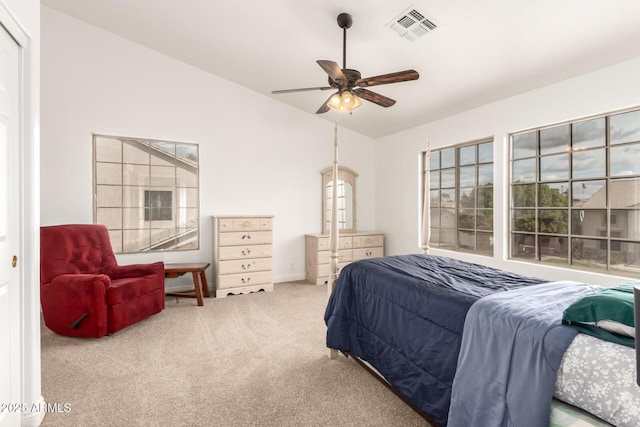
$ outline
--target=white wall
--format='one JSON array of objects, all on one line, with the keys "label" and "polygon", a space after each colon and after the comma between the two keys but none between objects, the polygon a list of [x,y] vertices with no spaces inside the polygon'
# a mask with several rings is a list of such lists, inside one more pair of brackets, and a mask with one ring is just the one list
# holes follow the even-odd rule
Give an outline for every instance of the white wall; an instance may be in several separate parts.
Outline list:
[{"label": "white wall", "polygon": [[[274,278],[276,282],[304,278],[305,263],[304,234],[321,232],[320,170],[332,164],[333,123],[303,112],[77,20],[47,7],[42,7],[42,116],[41,225],[93,222],[92,193],[92,133],[198,143],[200,152],[200,200],[201,238],[199,251],[161,253],[117,256],[121,264],[159,260],[167,262],[208,261],[212,259],[212,214],[275,214],[274,247]],[[340,128],[340,163],[358,171],[358,222],[361,229],[372,229],[374,224],[374,143],[370,138]]]},{"label": "white wall", "polygon": [[493,258],[432,249],[432,254],[447,255],[504,269],[554,280],[575,280],[606,285],[612,285],[626,279],[507,260],[508,226],[507,186],[508,150],[507,135],[511,132],[640,105],[640,85],[637,80],[640,73],[640,58],[627,62],[490,104],[453,116],[380,139],[376,143],[376,228],[388,234],[386,248],[388,254],[416,253],[420,251],[418,243],[418,191],[419,181],[418,160],[421,152],[425,150],[427,136],[434,148],[490,137],[494,137],[494,225],[496,245]]}]

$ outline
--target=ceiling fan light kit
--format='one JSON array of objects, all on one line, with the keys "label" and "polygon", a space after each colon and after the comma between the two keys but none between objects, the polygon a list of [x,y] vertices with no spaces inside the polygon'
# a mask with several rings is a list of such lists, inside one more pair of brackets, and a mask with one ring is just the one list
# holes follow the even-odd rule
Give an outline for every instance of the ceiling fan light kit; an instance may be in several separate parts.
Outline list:
[{"label": "ceiling fan light kit", "polygon": [[413,80],[417,80],[420,76],[416,70],[407,70],[362,79],[359,71],[346,68],[346,30],[352,26],[352,17],[347,13],[340,13],[337,18],[338,26],[343,29],[343,68],[339,67],[337,63],[327,60],[320,60],[316,61],[327,74],[329,87],[315,87],[272,91],[273,94],[277,94],[306,91],[337,89],[319,108],[316,113],[321,114],[333,109],[338,111],[351,112],[362,105],[361,98],[386,108],[395,104],[395,100],[365,89],[367,87]]},{"label": "ceiling fan light kit", "polygon": [[362,103],[359,97],[349,91],[344,91],[341,93],[337,92],[332,95],[327,102],[327,105],[331,108],[335,110],[341,111],[350,112],[360,107]]}]

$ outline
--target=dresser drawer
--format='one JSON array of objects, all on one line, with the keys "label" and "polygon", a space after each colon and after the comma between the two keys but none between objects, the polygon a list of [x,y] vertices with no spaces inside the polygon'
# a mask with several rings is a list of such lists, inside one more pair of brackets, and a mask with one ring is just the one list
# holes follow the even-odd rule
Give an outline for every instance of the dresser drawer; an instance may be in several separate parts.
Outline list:
[{"label": "dresser drawer", "polygon": [[[338,249],[348,249],[352,248],[353,237],[349,236],[343,236],[338,238]],[[317,250],[321,251],[330,249],[330,242],[328,237],[317,238]]]},{"label": "dresser drawer", "polygon": [[245,246],[227,246],[218,248],[218,260],[231,260],[272,257],[272,245],[247,245]]},{"label": "dresser drawer", "polygon": [[265,217],[266,218],[255,217],[257,218],[221,218],[218,222],[219,232],[245,231],[272,230],[273,226],[273,219]]},{"label": "dresser drawer", "polygon": [[382,257],[384,252],[382,247],[376,247],[374,248],[362,248],[353,250],[353,261],[358,260],[377,257]]},{"label": "dresser drawer", "polygon": [[256,259],[239,260],[219,261],[217,264],[217,274],[223,275],[221,274],[245,273],[257,271],[267,271],[272,270],[272,258],[254,258]]},{"label": "dresser drawer", "polygon": [[225,289],[237,287],[243,287],[271,283],[272,279],[272,271],[264,271],[262,272],[258,272],[238,274],[220,275],[217,282],[217,289]]},{"label": "dresser drawer", "polygon": [[[329,276],[330,274],[330,264],[321,264],[323,265],[318,265],[317,276],[320,277]],[[346,262],[342,263],[338,263],[338,274],[345,266],[349,264],[349,262]]]},{"label": "dresser drawer", "polygon": [[364,235],[360,236],[353,236],[353,248],[375,247],[379,246],[383,246],[384,240],[383,235]]},{"label": "dresser drawer", "polygon": [[223,246],[246,245],[250,244],[254,245],[259,244],[265,244],[272,243],[272,233],[269,231],[248,231],[244,232],[237,232],[219,233],[219,246]]},{"label": "dresser drawer", "polygon": [[[352,261],[352,250],[348,249],[338,250],[338,262],[348,262]],[[317,253],[317,264],[328,264],[330,261],[330,251],[322,251]]]}]

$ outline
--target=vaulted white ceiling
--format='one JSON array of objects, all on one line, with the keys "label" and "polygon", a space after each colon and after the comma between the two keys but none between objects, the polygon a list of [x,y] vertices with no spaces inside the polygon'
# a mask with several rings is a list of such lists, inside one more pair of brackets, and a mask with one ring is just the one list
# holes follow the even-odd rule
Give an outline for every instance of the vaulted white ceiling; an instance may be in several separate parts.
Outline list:
[{"label": "vaulted white ceiling", "polygon": [[[315,63],[317,59],[332,60],[342,66],[342,29],[337,26],[336,16],[343,11],[352,14],[353,24],[347,33],[347,67],[359,70],[366,77],[414,68],[421,74],[419,80],[375,87],[371,90],[396,100],[394,107],[386,108],[367,102],[351,115],[331,111],[320,116],[331,121],[338,119],[343,126],[373,138],[387,135],[494,101],[640,56],[640,0],[482,0],[409,0],[405,2],[378,0],[251,0],[243,1],[199,0],[42,0],[42,4],[67,14],[312,114],[325,102],[331,91],[318,91],[271,95],[271,90],[323,86],[327,85],[327,74]],[[414,41],[408,41],[388,26],[396,17],[410,8],[416,9],[436,24],[437,28]]]}]

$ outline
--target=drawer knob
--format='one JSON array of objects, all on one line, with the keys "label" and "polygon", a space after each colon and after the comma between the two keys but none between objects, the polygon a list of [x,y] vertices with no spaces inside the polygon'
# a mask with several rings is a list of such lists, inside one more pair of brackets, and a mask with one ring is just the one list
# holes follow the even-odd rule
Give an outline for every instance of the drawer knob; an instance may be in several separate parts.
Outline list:
[{"label": "drawer knob", "polygon": [[242,239],[251,239],[251,236],[247,234],[245,235],[244,236],[243,234]]},{"label": "drawer knob", "polygon": [[241,268],[247,270],[245,269],[250,269],[251,265],[252,264],[246,264],[248,265],[243,264],[242,263]]},{"label": "drawer knob", "polygon": [[251,278],[250,277],[248,278],[242,278],[241,281],[243,283],[249,283]]},{"label": "drawer knob", "polygon": [[242,255],[248,255],[252,252],[251,251],[249,248],[245,248],[247,249],[241,251]]}]

